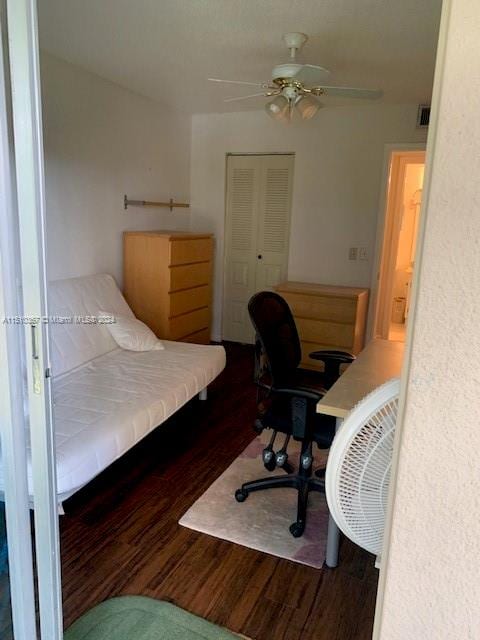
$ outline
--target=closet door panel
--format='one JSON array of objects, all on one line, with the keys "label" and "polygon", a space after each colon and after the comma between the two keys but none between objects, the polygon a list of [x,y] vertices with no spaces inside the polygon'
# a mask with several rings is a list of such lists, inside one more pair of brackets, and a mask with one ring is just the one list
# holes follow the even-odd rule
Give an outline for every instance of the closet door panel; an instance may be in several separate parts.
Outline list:
[{"label": "closet door panel", "polygon": [[253,342],[254,336],[247,310],[248,301],[255,291],[256,270],[256,240],[258,221],[258,208],[261,173],[261,158],[249,156],[229,156],[227,162],[227,187],[226,210],[224,307],[223,322],[223,337],[227,340],[249,343]]},{"label": "closet door panel", "polygon": [[291,207],[293,178],[293,156],[280,155],[276,156],[263,156],[262,161],[262,170],[260,200],[260,210],[258,226],[256,290],[272,289],[278,284],[287,278]]}]

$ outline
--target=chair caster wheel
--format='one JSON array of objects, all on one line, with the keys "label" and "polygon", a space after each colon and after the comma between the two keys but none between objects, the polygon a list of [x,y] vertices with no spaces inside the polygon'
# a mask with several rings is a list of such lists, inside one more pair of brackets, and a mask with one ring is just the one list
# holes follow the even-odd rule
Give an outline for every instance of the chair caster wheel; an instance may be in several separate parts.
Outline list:
[{"label": "chair caster wheel", "polygon": [[297,521],[292,524],[289,528],[290,532],[291,533],[293,537],[297,538],[302,536],[304,532],[305,526],[305,524]]},{"label": "chair caster wheel", "polygon": [[267,461],[264,461],[264,467],[269,471],[273,471],[276,467],[276,461],[274,457],[273,457]]},{"label": "chair caster wheel", "polygon": [[237,489],[235,493],[235,498],[237,501],[238,502],[244,502],[248,496],[248,495],[249,494],[241,489]]},{"label": "chair caster wheel", "polygon": [[312,465],[313,459],[311,455],[309,454],[303,454],[301,458],[301,465],[303,469],[308,470]]},{"label": "chair caster wheel", "polygon": [[257,434],[261,434],[263,432],[264,428],[264,426],[263,425],[259,419],[256,419],[254,425],[254,430]]},{"label": "chair caster wheel", "polygon": [[272,449],[268,447],[267,447],[263,449],[262,454],[262,459],[264,463],[265,464],[271,460],[273,459],[274,461],[274,453]]}]

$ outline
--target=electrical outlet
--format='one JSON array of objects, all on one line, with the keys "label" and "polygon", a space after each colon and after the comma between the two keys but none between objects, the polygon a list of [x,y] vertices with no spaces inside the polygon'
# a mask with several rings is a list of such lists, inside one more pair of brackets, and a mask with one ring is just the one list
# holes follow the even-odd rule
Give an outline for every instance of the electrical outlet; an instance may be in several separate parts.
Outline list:
[{"label": "electrical outlet", "polygon": [[368,256],[367,249],[366,247],[360,247],[359,250],[359,256],[358,254],[359,259],[364,261],[368,260]]},{"label": "electrical outlet", "polygon": [[357,260],[358,254],[358,248],[356,247],[350,247],[349,250],[348,256],[349,260],[353,261]]}]

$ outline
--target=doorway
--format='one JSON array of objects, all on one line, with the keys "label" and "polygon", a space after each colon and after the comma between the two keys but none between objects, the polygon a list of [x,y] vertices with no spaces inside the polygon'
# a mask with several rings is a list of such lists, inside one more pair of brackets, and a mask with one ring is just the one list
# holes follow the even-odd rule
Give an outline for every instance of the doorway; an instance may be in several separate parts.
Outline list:
[{"label": "doorway", "polygon": [[253,344],[254,334],[248,315],[247,307],[249,299],[255,292],[273,288],[287,278],[294,158],[294,154],[264,154],[260,155],[227,155],[224,280],[223,323],[223,340]]},{"label": "doorway", "polygon": [[378,287],[374,331],[374,337],[395,341],[405,341],[411,296],[411,290],[415,265],[415,256],[420,218],[425,162],[425,150],[392,151],[389,160],[385,219],[378,274]]}]

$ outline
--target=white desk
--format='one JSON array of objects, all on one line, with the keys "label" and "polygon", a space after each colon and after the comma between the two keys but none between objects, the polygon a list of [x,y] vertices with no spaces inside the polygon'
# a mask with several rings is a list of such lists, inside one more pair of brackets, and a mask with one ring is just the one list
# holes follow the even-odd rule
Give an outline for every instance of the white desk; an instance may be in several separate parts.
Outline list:
[{"label": "white desk", "polygon": [[[393,377],[398,377],[401,371],[405,343],[376,339],[369,343],[333,386],[317,404],[317,412],[323,414],[336,417],[336,429],[338,430],[343,420],[358,402],[377,387]],[[326,561],[327,567],[336,567],[338,563],[339,530],[330,515],[328,531]]]}]

